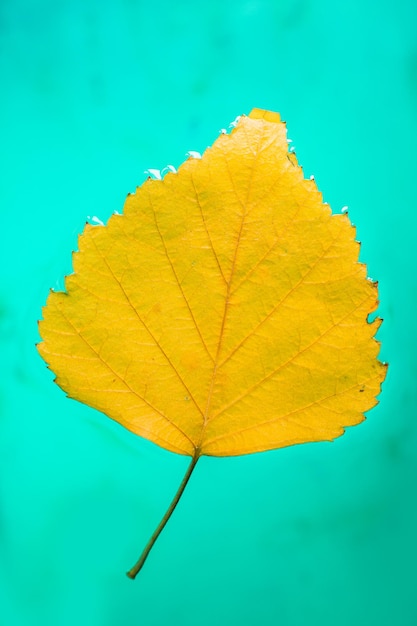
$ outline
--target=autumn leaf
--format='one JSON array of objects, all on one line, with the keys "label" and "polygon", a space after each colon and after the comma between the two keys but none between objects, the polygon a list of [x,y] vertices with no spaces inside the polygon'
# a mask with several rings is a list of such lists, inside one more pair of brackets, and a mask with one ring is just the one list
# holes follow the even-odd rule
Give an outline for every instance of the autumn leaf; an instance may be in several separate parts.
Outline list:
[{"label": "autumn leaf", "polygon": [[378,360],[379,344],[374,338],[381,321],[368,322],[368,315],[377,308],[377,285],[366,278],[366,267],[358,262],[359,246],[347,214],[332,214],[312,180],[305,180],[294,153],[288,151],[285,126],[276,113],[254,109],[248,117],[242,116],[230,134],[222,134],[201,158],[189,158],[176,173],[170,172],[161,180],[148,180],[126,199],[123,215],[114,214],[106,226],[86,225],[74,257],[74,273],[65,279],[65,292],[50,292],[40,325],[39,352],[56,375],[56,382],[70,397],[92,406],[137,434],[173,452],[190,456],[192,461],[173,502],[138,563],[128,574],[133,578],[176,505],[197,462],[202,455],[222,456],[247,454],[306,442],[332,440],[344,433],[344,428],[359,423],[375,404],[386,369]]}]

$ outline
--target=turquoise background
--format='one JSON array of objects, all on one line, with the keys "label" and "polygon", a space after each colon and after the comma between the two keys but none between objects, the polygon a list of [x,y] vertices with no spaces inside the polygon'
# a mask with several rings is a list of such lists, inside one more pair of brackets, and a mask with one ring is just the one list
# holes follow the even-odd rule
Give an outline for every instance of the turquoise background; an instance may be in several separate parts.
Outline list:
[{"label": "turquoise background", "polygon": [[[416,366],[416,276],[417,4],[411,1],[249,0],[197,2],[81,0],[1,0],[0,9],[1,292],[0,463],[0,626],[228,625],[297,626],[416,625],[417,497]],[[202,459],[179,506],[135,583],[123,574],[133,564],[177,488],[188,461],[135,437],[97,412],[66,398],[35,351],[38,318],[50,287],[62,288],[64,274],[71,272],[71,253],[89,215],[106,221],[113,211],[122,209],[125,196],[146,178],[143,170],[181,164],[188,150],[203,151],[236,116],[256,106],[281,111],[307,177],[314,173],[318,186],[336,212],[346,205],[357,228],[369,274],[380,282],[381,358],[391,364],[380,402],[365,422],[333,443],[312,444],[233,459]]]}]

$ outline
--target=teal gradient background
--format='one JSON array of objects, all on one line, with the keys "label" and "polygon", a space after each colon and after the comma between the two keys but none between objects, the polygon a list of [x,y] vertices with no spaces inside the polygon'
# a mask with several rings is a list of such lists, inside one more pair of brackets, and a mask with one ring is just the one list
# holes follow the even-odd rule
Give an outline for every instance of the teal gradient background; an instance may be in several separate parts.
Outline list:
[{"label": "teal gradient background", "polygon": [[[417,5],[412,1],[268,0],[148,3],[132,0],[2,0],[0,7],[0,192],[1,220],[0,537],[0,626],[115,626],[123,624],[150,626],[276,626],[416,626],[417,618],[415,565],[417,560],[416,279]],[[125,196],[145,179],[145,169],[181,164],[188,150],[203,151],[234,118],[256,106],[281,112],[307,178],[313,173],[325,199],[337,213],[346,204],[362,244],[361,257],[380,286],[381,358],[391,363],[379,402],[364,424],[351,429],[339,440],[230,459],[201,459],[183,499],[135,583],[125,577],[166,508],[189,462],[129,433],[97,412],[66,398],[36,352],[37,325],[49,288],[62,289],[64,275],[71,272],[71,255],[86,221],[95,216],[105,222],[114,211],[121,211]]]}]

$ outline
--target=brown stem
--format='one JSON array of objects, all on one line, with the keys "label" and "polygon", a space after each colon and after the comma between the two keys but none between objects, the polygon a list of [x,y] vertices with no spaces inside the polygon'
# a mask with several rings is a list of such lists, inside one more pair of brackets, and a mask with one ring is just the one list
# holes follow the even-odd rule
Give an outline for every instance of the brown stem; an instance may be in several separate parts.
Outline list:
[{"label": "brown stem", "polygon": [[171,516],[181,497],[199,458],[199,451],[197,450],[191,461],[191,462],[177,491],[170,505],[150,539],[136,564],[127,572],[127,576],[132,579],[134,579],[143,566],[149,553],[166,524]]}]

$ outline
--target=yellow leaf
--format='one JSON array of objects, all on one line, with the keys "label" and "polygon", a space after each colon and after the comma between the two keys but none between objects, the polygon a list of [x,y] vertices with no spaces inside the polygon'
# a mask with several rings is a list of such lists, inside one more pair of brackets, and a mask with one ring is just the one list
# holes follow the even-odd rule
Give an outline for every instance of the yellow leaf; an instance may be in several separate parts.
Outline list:
[{"label": "yellow leaf", "polygon": [[201,455],[225,456],[257,452],[310,441],[331,440],[345,432],[343,428],[363,421],[363,413],[374,406],[386,369],[378,360],[379,343],[373,338],[381,321],[367,322],[367,317],[377,307],[377,287],[366,278],[366,267],[358,261],[359,246],[347,214],[333,215],[312,180],[305,180],[293,153],[288,152],[285,127],[276,113],[255,109],[248,117],[242,116],[230,135],[222,134],[200,159],[190,158],[174,173],[167,174],[163,180],[148,180],[127,198],[123,215],[113,215],[106,226],[87,225],[79,240],[79,250],[74,256],[74,273],[65,279],[66,292],[50,293],[40,328],[40,353],[57,376],[56,381],[69,396],[98,409],[134,432],[173,452],[192,456],[194,464]]}]

